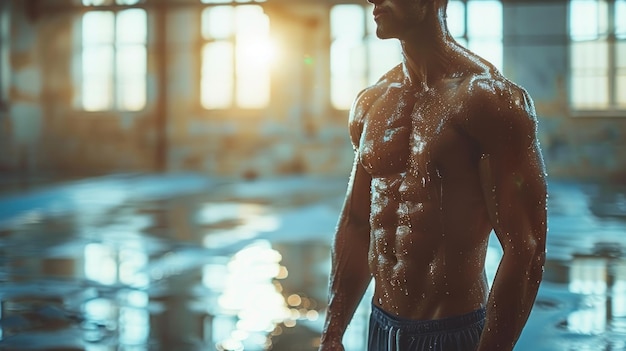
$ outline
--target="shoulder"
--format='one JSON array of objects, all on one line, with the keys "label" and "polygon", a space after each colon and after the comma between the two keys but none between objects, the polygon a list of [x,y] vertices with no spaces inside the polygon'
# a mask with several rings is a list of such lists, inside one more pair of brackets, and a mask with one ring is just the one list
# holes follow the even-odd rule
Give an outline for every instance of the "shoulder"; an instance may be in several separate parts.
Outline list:
[{"label": "shoulder", "polygon": [[466,120],[466,130],[482,144],[499,144],[503,143],[516,144],[527,146],[535,140],[537,119],[533,101],[525,89],[497,73],[478,75],[467,81],[468,109],[469,116]]},{"label": "shoulder", "polygon": [[403,80],[403,75],[401,65],[397,65],[389,71],[379,78],[377,82],[367,87],[359,93],[353,103],[352,110],[364,109],[370,107],[373,103],[384,95],[388,90],[392,86],[401,84]]},{"label": "shoulder", "polygon": [[397,65],[385,74],[375,83],[362,90],[355,99],[349,113],[349,122],[352,134],[355,128],[357,133],[361,130],[368,112],[376,102],[383,97],[390,87],[401,84],[402,80],[402,72],[401,65]]},{"label": "shoulder", "polygon": [[493,74],[484,74],[473,76],[468,82],[468,88],[471,95],[472,103],[477,107],[487,108],[490,107],[496,108],[506,107],[510,109],[522,109],[522,112],[534,112],[533,102],[528,93],[525,89],[509,80],[497,73]]}]

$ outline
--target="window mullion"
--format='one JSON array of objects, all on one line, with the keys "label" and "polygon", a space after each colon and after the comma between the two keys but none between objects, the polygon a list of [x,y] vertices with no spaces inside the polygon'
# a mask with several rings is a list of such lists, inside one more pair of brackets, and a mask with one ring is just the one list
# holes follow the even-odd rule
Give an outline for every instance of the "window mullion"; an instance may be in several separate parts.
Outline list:
[{"label": "window mullion", "polygon": [[239,108],[241,104],[239,93],[240,89],[239,84],[240,73],[239,65],[241,60],[242,60],[239,47],[240,43],[240,38],[238,34],[241,26],[240,20],[241,20],[240,10],[238,5],[233,5],[233,26],[232,31],[229,39],[232,44],[232,54],[233,62],[232,79],[233,83],[231,88],[232,92],[231,108]]},{"label": "window mullion", "polygon": [[[364,44],[365,65],[364,69],[365,78],[364,76],[366,82],[370,82],[370,81],[375,78],[371,77],[372,69],[371,70],[372,65],[371,60],[372,60],[371,53],[371,43],[369,39],[370,38],[370,34],[368,30],[368,24],[367,22],[369,19],[367,15],[363,15],[363,26],[364,30],[362,39],[361,39]],[[368,8],[366,5],[363,5],[363,12],[366,13]]]},{"label": "window mullion", "polygon": [[617,109],[618,104],[617,89],[617,49],[616,26],[615,19],[616,5],[614,0],[608,0],[608,34],[607,38],[608,42],[608,73],[607,71],[609,82],[609,109]]},{"label": "window mullion", "polygon": [[119,11],[114,11],[113,21],[114,19],[113,28],[113,38],[112,47],[113,55],[112,66],[113,64],[112,71],[113,75],[112,80],[113,107],[114,110],[121,110],[121,104],[119,94],[119,89],[118,84],[119,80],[118,73],[119,75],[118,64],[118,17]]},{"label": "window mullion", "polygon": [[235,107],[239,107],[240,103],[238,94],[239,88],[238,80],[239,72],[239,67],[238,67],[240,59],[239,55],[238,44],[237,32],[238,28],[238,16],[236,11],[237,7],[234,7],[235,10],[233,31],[230,35],[229,41],[232,43],[232,56],[233,60],[232,79],[233,83],[231,87],[232,93],[232,98],[230,104],[231,108]]},{"label": "window mullion", "polygon": [[466,47],[469,48],[470,46],[469,26],[470,26],[469,22],[470,20],[468,8],[469,4],[468,3],[469,0],[463,0],[462,2],[464,5],[464,14],[463,12],[464,18],[464,32],[463,36],[465,39],[466,43]]}]

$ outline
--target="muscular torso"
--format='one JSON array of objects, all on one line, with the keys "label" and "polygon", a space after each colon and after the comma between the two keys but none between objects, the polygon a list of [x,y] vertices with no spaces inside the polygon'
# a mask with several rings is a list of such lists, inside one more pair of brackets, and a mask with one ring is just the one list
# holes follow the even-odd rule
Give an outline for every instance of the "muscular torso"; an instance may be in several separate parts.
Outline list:
[{"label": "muscular torso", "polygon": [[471,117],[466,103],[469,92],[467,78],[446,79],[426,91],[419,92],[403,84],[403,71],[397,68],[391,71],[384,80],[363,94],[351,120],[352,139],[358,150],[360,163],[371,177],[371,196],[369,266],[375,281],[374,302],[387,311],[406,318],[421,319],[434,319],[463,314],[484,306],[488,291],[484,270],[484,262],[490,225],[479,175],[480,151],[463,130],[464,121]]}]

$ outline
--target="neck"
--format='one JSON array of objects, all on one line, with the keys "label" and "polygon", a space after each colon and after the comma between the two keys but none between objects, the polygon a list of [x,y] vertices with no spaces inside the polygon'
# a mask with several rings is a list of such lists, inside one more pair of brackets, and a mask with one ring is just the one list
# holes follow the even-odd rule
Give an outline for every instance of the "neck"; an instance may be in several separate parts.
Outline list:
[{"label": "neck", "polygon": [[453,55],[451,45],[453,41],[447,29],[442,12],[437,17],[431,19],[427,18],[414,30],[408,33],[405,37],[400,39],[404,60],[404,69],[411,85],[426,90],[436,81],[447,73],[450,69]]}]

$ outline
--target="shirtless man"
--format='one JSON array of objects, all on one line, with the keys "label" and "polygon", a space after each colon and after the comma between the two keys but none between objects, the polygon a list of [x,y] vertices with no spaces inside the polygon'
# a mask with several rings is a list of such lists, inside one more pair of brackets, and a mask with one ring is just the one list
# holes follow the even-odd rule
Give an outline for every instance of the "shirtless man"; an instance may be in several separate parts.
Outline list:
[{"label": "shirtless man", "polygon": [[[341,351],[343,335],[372,277],[376,283],[370,320],[369,350],[440,350],[444,351],[465,350],[496,351],[512,350],[528,318],[541,280],[545,258],[546,218],[546,190],[544,166],[536,137],[536,117],[532,101],[525,90],[504,78],[492,65],[456,43],[447,30],[445,16],[447,0],[369,0],[373,5],[378,37],[400,39],[405,59],[357,97],[350,114],[349,129],[355,152],[355,162],[334,241],[329,304],[320,350]],[[489,234],[493,228],[504,252],[490,291],[484,269]]]}]

